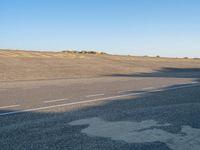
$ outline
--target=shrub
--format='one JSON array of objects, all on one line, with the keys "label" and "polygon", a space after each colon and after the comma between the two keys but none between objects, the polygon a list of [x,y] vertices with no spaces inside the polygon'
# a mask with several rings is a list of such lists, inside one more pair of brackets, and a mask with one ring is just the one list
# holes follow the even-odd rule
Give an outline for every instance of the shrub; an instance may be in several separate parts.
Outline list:
[{"label": "shrub", "polygon": [[66,50],[68,51],[63,51],[61,52],[68,53],[73,53],[86,54],[107,54],[105,52],[101,52],[91,51],[81,50],[83,51],[70,50]]}]

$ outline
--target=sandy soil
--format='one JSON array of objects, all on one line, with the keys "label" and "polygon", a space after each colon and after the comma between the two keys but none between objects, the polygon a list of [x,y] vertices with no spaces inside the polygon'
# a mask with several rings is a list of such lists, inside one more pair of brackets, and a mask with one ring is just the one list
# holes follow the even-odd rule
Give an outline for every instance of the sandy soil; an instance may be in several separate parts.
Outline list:
[{"label": "sandy soil", "polygon": [[30,80],[49,79],[72,78],[95,77],[103,76],[107,76],[115,74],[128,74],[142,72],[147,72],[154,71],[168,67],[173,68],[196,68],[200,67],[200,59],[186,59],[164,58],[143,57],[127,56],[121,56],[102,54],[77,54],[58,52],[40,52],[28,51],[0,50],[0,81]]}]

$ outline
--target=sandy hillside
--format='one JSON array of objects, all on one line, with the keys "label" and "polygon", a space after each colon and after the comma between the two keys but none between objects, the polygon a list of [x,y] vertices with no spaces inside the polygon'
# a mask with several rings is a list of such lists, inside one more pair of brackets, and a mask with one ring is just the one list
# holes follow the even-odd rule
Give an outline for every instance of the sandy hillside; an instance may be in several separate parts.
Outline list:
[{"label": "sandy hillside", "polygon": [[122,56],[117,56],[105,54],[84,54],[61,52],[44,52],[24,51],[4,50],[0,50],[0,81],[28,80],[49,79],[70,78],[93,77],[104,76],[116,74],[127,74],[139,72],[148,72],[158,70],[166,67],[183,68],[196,68],[200,67],[200,59],[183,59],[161,58],[144,57]]}]

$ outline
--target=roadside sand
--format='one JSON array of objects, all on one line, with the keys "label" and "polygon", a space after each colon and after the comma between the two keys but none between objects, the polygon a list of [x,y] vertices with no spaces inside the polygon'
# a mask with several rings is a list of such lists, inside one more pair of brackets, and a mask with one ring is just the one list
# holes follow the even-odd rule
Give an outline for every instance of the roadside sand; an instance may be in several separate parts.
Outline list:
[{"label": "roadside sand", "polygon": [[200,59],[186,59],[164,58],[143,57],[127,56],[119,56],[103,54],[78,54],[58,52],[40,52],[28,51],[0,50],[0,81],[30,80],[49,79],[71,78],[75,78],[107,76],[115,74],[129,74],[139,72],[148,72],[157,70],[168,67],[173,68],[196,68],[200,67]]}]

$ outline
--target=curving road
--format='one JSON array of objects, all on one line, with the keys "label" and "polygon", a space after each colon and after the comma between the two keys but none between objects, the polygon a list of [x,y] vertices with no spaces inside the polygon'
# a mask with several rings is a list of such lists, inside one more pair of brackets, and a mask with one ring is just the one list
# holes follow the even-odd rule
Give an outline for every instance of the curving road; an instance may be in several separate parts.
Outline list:
[{"label": "curving road", "polygon": [[199,71],[191,70],[171,70],[171,71],[152,73],[125,75],[116,75],[98,78],[78,79],[47,80],[39,81],[26,81],[4,82],[0,82],[0,143],[1,149],[44,149],[91,150],[97,149],[102,150],[130,149],[139,150],[189,150],[199,150],[200,148],[200,84],[199,80],[200,76]]}]

